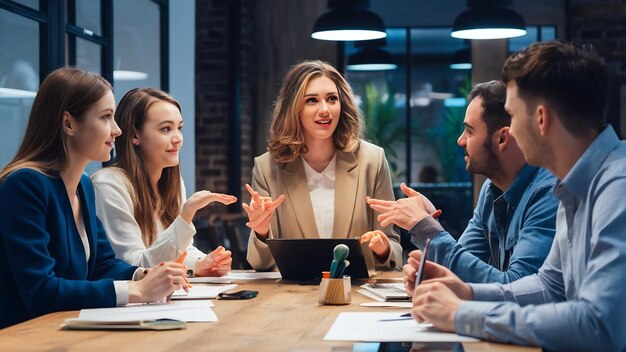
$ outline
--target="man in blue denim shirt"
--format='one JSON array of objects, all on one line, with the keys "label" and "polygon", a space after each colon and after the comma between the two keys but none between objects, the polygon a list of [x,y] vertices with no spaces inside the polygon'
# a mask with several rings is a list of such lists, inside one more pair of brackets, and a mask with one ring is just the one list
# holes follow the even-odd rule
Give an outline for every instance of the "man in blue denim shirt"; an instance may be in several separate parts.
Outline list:
[{"label": "man in blue denim shirt", "polygon": [[428,216],[418,223],[414,218],[429,214],[420,197],[415,192],[402,184],[401,189],[410,197],[393,202],[370,199],[369,203],[372,208],[381,212],[381,224],[393,223],[408,230],[417,248],[424,248],[426,239],[431,239],[428,259],[448,267],[465,282],[489,283],[494,282],[507,283],[535,273],[543,263],[553,243],[557,203],[551,192],[556,180],[547,170],[527,165],[515,140],[509,133],[510,117],[504,108],[506,91],[504,83],[500,81],[491,81],[478,84],[472,89],[464,121],[465,129],[457,142],[465,151],[466,169],[470,172],[484,175],[490,179],[483,184],[473,216],[458,242],[432,217]]},{"label": "man in blue denim shirt", "polygon": [[404,270],[408,276],[407,289],[413,296],[413,316],[419,321],[428,320],[440,329],[497,341],[536,345],[552,350],[626,351],[626,303],[626,201],[626,143],[619,140],[612,127],[605,126],[604,115],[609,86],[609,71],[600,58],[587,48],[561,42],[534,43],[506,60],[503,71],[504,80],[507,84],[507,110],[512,116],[511,134],[515,135],[527,161],[531,164],[543,165],[560,179],[553,190],[560,202],[554,244],[544,264],[536,275],[529,276],[509,284],[464,284],[446,268],[430,262],[425,267],[428,280],[414,288],[414,275],[421,253],[415,250]]}]

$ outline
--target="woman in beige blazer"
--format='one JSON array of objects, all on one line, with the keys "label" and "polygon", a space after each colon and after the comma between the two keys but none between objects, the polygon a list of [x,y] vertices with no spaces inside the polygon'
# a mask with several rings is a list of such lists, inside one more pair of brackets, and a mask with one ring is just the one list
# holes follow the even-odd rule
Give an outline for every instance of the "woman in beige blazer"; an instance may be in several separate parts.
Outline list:
[{"label": "woman in beige blazer", "polygon": [[398,267],[402,264],[402,249],[399,243],[399,236],[393,232],[391,226],[381,228],[373,210],[367,206],[366,197],[394,200],[388,164],[382,148],[360,139],[363,123],[351,89],[348,83],[334,67],[321,61],[306,61],[292,67],[285,77],[274,109],[268,144],[268,152],[256,158],[252,178],[252,188],[247,187],[252,196],[251,205],[242,204],[249,217],[248,226],[252,229],[248,246],[247,260],[255,270],[272,270],[276,265],[265,242],[266,238],[347,238],[360,237],[363,242],[368,242],[375,261],[379,266]]}]

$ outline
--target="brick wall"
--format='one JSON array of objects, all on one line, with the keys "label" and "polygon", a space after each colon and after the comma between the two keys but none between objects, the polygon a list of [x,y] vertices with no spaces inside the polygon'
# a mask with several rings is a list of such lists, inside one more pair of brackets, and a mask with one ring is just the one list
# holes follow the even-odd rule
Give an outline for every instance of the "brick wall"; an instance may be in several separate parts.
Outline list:
[{"label": "brick wall", "polygon": [[598,53],[603,57],[614,73],[612,90],[609,100],[607,115],[607,120],[621,133],[622,137],[626,136],[626,1],[622,0],[572,0],[570,10],[569,39],[574,41],[593,44]]},{"label": "brick wall", "polygon": [[[203,0],[196,2],[196,74],[195,78],[196,94],[196,189],[206,189],[216,192],[227,193],[227,178],[228,96],[228,0]],[[251,170],[251,153],[252,137],[250,123],[253,113],[253,86],[251,76],[253,69],[252,61],[254,50],[253,34],[254,28],[253,14],[256,2],[252,0],[243,0],[242,5],[242,34],[241,53],[242,57],[241,126],[242,155],[241,162],[242,184],[249,181]],[[222,211],[226,209],[221,206],[214,206],[215,210],[206,209],[199,213],[199,217],[211,211]]]}]

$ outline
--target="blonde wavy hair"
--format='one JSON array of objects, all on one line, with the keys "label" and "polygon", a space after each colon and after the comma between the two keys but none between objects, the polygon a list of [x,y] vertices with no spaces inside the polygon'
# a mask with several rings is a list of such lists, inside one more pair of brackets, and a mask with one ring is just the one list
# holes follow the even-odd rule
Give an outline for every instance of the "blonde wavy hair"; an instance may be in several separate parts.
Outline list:
[{"label": "blonde wavy hair", "polygon": [[317,60],[313,61],[305,61],[292,66],[284,79],[275,103],[268,141],[268,150],[275,161],[279,163],[287,163],[308,152],[308,148],[304,143],[303,129],[300,120],[299,114],[305,102],[304,97],[306,87],[311,80],[322,76],[331,79],[337,87],[341,109],[338,125],[333,136],[333,140],[337,149],[350,152],[357,148],[362,134],[363,126],[363,120],[359,109],[350,86],[343,76],[331,65],[322,61]]}]

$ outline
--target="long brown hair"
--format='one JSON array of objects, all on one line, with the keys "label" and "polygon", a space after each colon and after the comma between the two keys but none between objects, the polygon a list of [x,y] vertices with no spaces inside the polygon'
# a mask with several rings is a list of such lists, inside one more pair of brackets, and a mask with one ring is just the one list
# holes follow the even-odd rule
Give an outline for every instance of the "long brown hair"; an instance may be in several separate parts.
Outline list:
[{"label": "long brown hair", "polygon": [[68,112],[79,122],[83,121],[85,112],[108,92],[113,90],[110,83],[100,76],[96,74],[69,67],[62,67],[51,72],[42,83],[34,100],[25,134],[21,145],[12,161],[5,166],[0,173],[0,180],[2,180],[12,172],[22,168],[31,168],[46,174],[51,170],[61,171],[67,166],[68,159],[67,137],[62,128],[64,112]]},{"label": "long brown hair", "polygon": [[129,179],[132,187],[131,194],[134,210],[134,216],[142,232],[142,239],[145,245],[149,246],[156,240],[157,228],[154,217],[155,211],[159,211],[159,218],[165,227],[170,226],[179,214],[181,207],[181,195],[182,189],[179,165],[164,168],[157,184],[158,196],[151,186],[150,179],[145,167],[141,147],[132,143],[133,136],[142,129],[147,117],[147,111],[155,103],[162,101],[172,104],[181,111],[180,104],[171,96],[160,90],[148,88],[135,88],[126,93],[120,101],[115,113],[115,120],[124,133],[115,140],[116,156],[114,160],[114,167],[120,168]]},{"label": "long brown hair", "polygon": [[285,76],[273,112],[273,117],[270,129],[270,135],[268,139],[268,150],[276,162],[283,163],[291,162],[299,156],[306,153],[308,149],[304,142],[303,130],[300,122],[299,113],[304,103],[305,90],[311,79],[323,76],[332,80],[337,87],[341,109],[338,125],[333,136],[333,140],[337,149],[344,151],[353,151],[357,148],[363,127],[363,123],[359,109],[350,86],[341,74],[330,64],[318,60],[316,61],[305,61],[293,66]]}]

